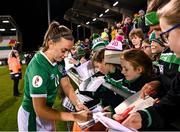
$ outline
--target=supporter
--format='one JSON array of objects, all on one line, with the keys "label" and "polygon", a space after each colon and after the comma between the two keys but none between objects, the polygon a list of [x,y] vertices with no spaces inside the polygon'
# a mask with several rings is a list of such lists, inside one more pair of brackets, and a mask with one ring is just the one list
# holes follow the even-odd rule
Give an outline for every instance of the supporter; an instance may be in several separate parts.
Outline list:
[{"label": "supporter", "polygon": [[141,50],[135,49],[131,49],[126,51],[125,51],[121,59],[122,75],[123,73],[125,77],[129,84],[128,89],[130,89],[126,91],[131,91],[129,92],[134,93],[140,90],[144,84],[150,81],[151,80],[152,68],[152,62],[150,58]]},{"label": "supporter", "polygon": [[84,63],[80,60],[84,60],[85,62],[84,57],[86,53],[84,47],[80,46],[84,44],[81,44],[83,42],[81,42],[80,41],[80,45],[76,47],[76,57],[72,57],[70,60],[70,63],[75,64],[73,65],[77,67],[81,65],[81,62]]},{"label": "supporter", "polygon": [[8,64],[11,78],[14,82],[13,87],[13,95],[15,96],[19,96],[19,94],[20,94],[18,89],[19,81],[22,77],[21,68],[21,64],[19,59],[19,55],[17,50],[12,50],[9,55],[8,60]]},{"label": "supporter", "polygon": [[[149,129],[150,130],[168,130],[167,128],[171,122],[175,121],[176,119],[180,119],[179,107],[180,103],[180,88],[179,90],[180,82],[180,74],[178,71],[177,73],[171,84],[170,90],[162,97],[158,103],[156,103],[152,106],[143,110],[141,110],[131,114],[130,115],[122,124],[126,126],[127,127],[145,130]],[[180,55],[180,49],[179,45],[180,39],[179,41],[180,29],[180,23],[179,25],[180,19],[180,13],[179,15],[180,10],[179,5],[180,7],[180,1],[178,0],[172,0],[164,6],[159,9],[158,10],[159,19],[160,23],[160,26],[162,30],[161,36],[164,41],[165,42],[170,46],[171,50],[175,52],[176,55],[179,59]],[[171,131],[174,128],[170,128]]]},{"label": "supporter", "polygon": [[[157,16],[156,9],[159,7],[157,6],[162,6],[168,2],[168,0],[163,1],[159,0],[151,0],[151,1],[148,6],[147,13],[145,16],[146,24],[149,25],[152,30],[153,30],[149,38],[150,42],[155,40],[156,42],[160,43],[160,44],[152,46],[153,58],[153,65],[154,73],[159,76],[157,76],[158,81],[148,83],[143,87],[142,92],[142,98],[144,94],[144,93],[149,94],[149,93],[145,92],[150,90],[150,89],[154,91],[158,91],[158,94],[157,97],[160,98],[167,93],[170,87],[171,83],[179,68],[179,59],[175,57],[175,54],[169,49],[167,44],[162,42],[162,41],[160,38],[161,28],[160,30],[159,21]],[[151,92],[153,93],[157,93],[157,92]]]},{"label": "supporter", "polygon": [[92,47],[92,51],[93,53],[105,47],[106,45],[106,44],[102,39],[100,36],[98,38],[94,38],[92,42],[93,46]]},{"label": "supporter", "polygon": [[91,43],[89,39],[87,38],[85,38],[84,43],[85,48],[83,49],[90,49],[91,47],[90,43]]},{"label": "supporter", "polygon": [[129,42],[129,41],[127,37],[124,33],[122,29],[120,28],[119,27],[118,32],[116,36],[115,40],[121,41],[123,45],[123,50],[128,49],[130,49],[131,48]]},{"label": "supporter", "polygon": [[[128,93],[132,94],[140,90],[144,84],[150,81],[150,77],[152,72],[152,63],[150,59],[143,51],[135,50],[130,50],[126,52],[121,56],[123,57],[120,61],[119,56],[123,53],[113,54],[113,49],[110,55],[112,55],[114,59],[116,58],[116,60],[114,60],[110,59],[104,58],[104,63],[103,60],[100,64],[99,62],[99,68],[100,66],[104,67],[109,64],[105,64],[107,63],[114,63],[115,65],[115,62],[119,61],[121,62],[117,64],[121,64],[122,69],[123,68],[122,72],[125,76],[125,78],[121,78],[124,76],[120,75],[122,76],[119,75],[121,79],[113,79],[112,75],[111,77],[107,75],[105,77],[106,81],[110,83],[119,89],[120,89]],[[115,42],[115,39],[113,44],[113,41],[107,46],[106,46],[107,48],[112,47],[114,50],[116,47],[116,52],[121,49],[122,51],[122,45],[116,43],[117,44],[114,44]],[[131,72],[135,72],[134,73],[129,79],[126,75],[127,73],[130,77]],[[130,70],[131,71],[126,71],[125,68],[128,70]],[[103,69],[100,70],[104,73]],[[118,47],[114,45],[119,45]],[[109,68],[112,70],[113,70],[113,68]],[[118,55],[118,58],[115,56]],[[106,50],[109,51],[109,50],[110,49]],[[135,55],[132,54],[134,53]],[[98,57],[100,57],[99,55]],[[114,48],[113,47],[114,46]]]},{"label": "supporter", "polygon": [[[94,54],[93,59],[93,61],[98,68],[101,73],[105,74],[105,81],[113,85],[117,88],[129,94],[133,94],[140,90],[144,84],[150,81],[151,81],[152,63],[150,59],[143,51],[139,50],[134,50],[126,51],[121,62],[122,69],[122,73],[121,74],[121,69],[118,68],[120,67],[113,64],[106,63],[107,60],[104,61],[104,53],[103,55],[104,49],[102,49]],[[112,92],[107,92],[107,94],[105,94],[105,91],[110,91],[105,88],[101,88],[99,89],[98,89],[100,94],[96,94],[100,97],[104,97],[103,98],[107,104],[105,105],[109,104],[106,102],[110,102],[109,105],[113,106],[112,104],[114,104],[114,107],[116,106],[124,100],[124,98],[119,99],[119,101],[114,101],[113,103],[113,98],[115,98],[115,94],[114,97],[110,97],[110,93]],[[109,94],[108,98],[104,96],[107,95],[108,95]],[[122,74],[123,72],[124,76]],[[125,75],[125,79],[124,77]]]},{"label": "supporter", "polygon": [[152,57],[153,61],[153,65],[154,71],[156,75],[160,75],[160,72],[162,68],[160,68],[160,64],[159,63],[161,54],[168,48],[165,46],[160,38],[155,38],[151,40],[151,51],[153,55],[153,59]]},{"label": "supporter", "polygon": [[149,28],[149,27],[145,25],[145,11],[143,10],[139,10],[138,14],[139,12],[139,17],[137,25],[139,25],[137,27],[142,29],[143,32],[146,37],[147,32],[148,34]]},{"label": "supporter", "polygon": [[[120,84],[117,84],[117,87],[122,89],[128,93],[134,94],[135,93],[139,91],[144,85],[146,83],[150,81],[151,81],[152,69],[152,62],[150,58],[141,50],[137,49],[129,49],[131,50],[124,51],[124,53],[122,57],[121,58],[122,74],[124,74],[126,80],[122,80]],[[116,118],[118,115],[115,114],[114,117]],[[125,83],[129,84],[125,86],[124,85]]]},{"label": "supporter", "polygon": [[144,35],[141,29],[132,29],[130,33],[129,32],[129,37],[134,47],[135,48],[140,49],[142,44],[142,42],[144,39]]},{"label": "supporter", "polygon": [[124,20],[122,28],[124,33],[125,33],[126,36],[129,36],[129,34],[133,27],[132,20],[128,15]]},{"label": "supporter", "polygon": [[[77,67],[81,65],[83,63],[89,60],[90,58],[91,50],[88,48],[91,47],[87,45],[89,45],[89,39],[85,38],[87,39],[84,40],[88,42],[84,42],[80,41],[76,43],[78,43],[76,48],[74,47],[75,48],[73,52],[71,49],[71,52],[72,58],[70,58],[70,63],[74,64],[75,67]],[[85,43],[87,44],[84,44]],[[85,45],[87,46],[84,46]]]},{"label": "supporter", "polygon": [[[100,51],[95,52],[92,58],[92,60],[96,69],[100,72],[106,76],[106,78],[109,78],[116,82],[116,81],[120,81],[120,80],[125,77],[122,75],[120,65],[113,64],[109,63],[105,63],[104,59],[105,49],[98,50]],[[122,97],[116,94],[112,91],[103,86],[102,86],[94,93],[94,97],[101,100],[103,106],[111,106],[113,110],[119,103],[120,100],[120,102],[124,100]]]},{"label": "supporter", "polygon": [[117,33],[117,29],[116,26],[111,26],[111,40],[114,40]]},{"label": "supporter", "polygon": [[133,28],[138,28],[139,15],[140,14],[136,13],[132,16],[134,16],[133,19],[132,23],[133,21]]},{"label": "supporter", "polygon": [[[176,74],[179,70],[179,63],[180,59],[176,57],[176,56],[169,48],[168,44],[164,43],[160,38],[160,36],[161,30],[159,24],[159,20],[157,16],[156,9],[159,7],[157,6],[161,7],[169,1],[170,0],[163,0],[165,1],[159,0],[151,0],[151,1],[148,6],[147,12],[149,12],[145,15],[146,19],[146,24],[148,24],[153,30],[153,31],[150,36],[149,40],[153,42],[154,43],[155,41],[157,45],[152,44],[151,49],[153,53],[153,64],[154,72],[158,75],[157,80],[158,78],[159,82],[156,81],[156,82],[149,83],[144,86],[142,90],[142,98],[145,92],[147,94],[150,94],[146,92],[146,88],[148,92],[150,88],[151,89],[154,90],[159,91],[157,97],[160,98],[167,93],[170,88],[171,83]],[[159,88],[159,84],[161,84],[160,86]]]},{"label": "supporter", "polygon": [[109,42],[109,30],[106,28],[104,28],[104,32],[101,33],[101,37],[105,44],[106,46]]},{"label": "supporter", "polygon": [[125,36],[121,35],[117,34],[115,38],[115,40],[122,42],[123,42],[125,38],[123,37]]},{"label": "supporter", "polygon": [[[161,29],[159,25],[159,20],[157,16],[157,13],[156,12],[158,8],[163,6],[168,2],[171,0],[150,0],[148,4],[148,7],[146,12],[147,12],[145,16],[145,24],[148,26],[150,26],[150,33],[151,33],[153,29],[153,33],[150,35],[153,35],[153,39],[154,38],[160,37]],[[149,36],[150,40],[151,42],[151,36]]]},{"label": "supporter", "polygon": [[149,39],[144,39],[146,40],[143,40],[141,49],[152,59],[153,59],[153,55],[151,49],[151,45],[149,41]]},{"label": "supporter", "polygon": [[[44,37],[44,41],[42,49],[33,57],[26,70],[25,76],[24,87],[24,97],[21,105],[18,112],[18,127],[19,131],[55,131],[55,120],[68,121],[77,121],[81,122],[89,120],[92,116],[91,112],[89,112],[87,108],[79,101],[75,94],[65,70],[64,66],[58,63],[62,61],[67,55],[70,50],[73,46],[74,39],[70,30],[66,26],[61,25],[57,22],[52,22],[49,27]],[[69,98],[73,104],[79,112],[70,113],[66,112],[60,112],[52,108],[54,102],[56,98],[57,91],[60,84],[64,92]]]},{"label": "supporter", "polygon": [[75,46],[73,46],[70,51],[72,58],[77,59],[77,50]]},{"label": "supporter", "polygon": [[166,46],[165,46],[160,38],[155,38],[150,41],[152,41],[151,44],[151,50],[153,54],[155,54],[162,53],[166,48]]},{"label": "supporter", "polygon": [[92,41],[97,38],[101,36],[97,33],[93,33],[90,37],[91,42]]}]

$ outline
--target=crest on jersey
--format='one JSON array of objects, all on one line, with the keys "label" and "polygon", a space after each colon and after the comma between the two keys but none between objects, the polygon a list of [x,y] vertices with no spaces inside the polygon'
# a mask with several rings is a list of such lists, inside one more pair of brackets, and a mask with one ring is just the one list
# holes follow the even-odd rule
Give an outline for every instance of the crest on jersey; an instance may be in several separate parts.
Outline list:
[{"label": "crest on jersey", "polygon": [[37,88],[41,86],[43,82],[42,77],[38,75],[35,75],[32,80],[32,83],[33,87]]}]

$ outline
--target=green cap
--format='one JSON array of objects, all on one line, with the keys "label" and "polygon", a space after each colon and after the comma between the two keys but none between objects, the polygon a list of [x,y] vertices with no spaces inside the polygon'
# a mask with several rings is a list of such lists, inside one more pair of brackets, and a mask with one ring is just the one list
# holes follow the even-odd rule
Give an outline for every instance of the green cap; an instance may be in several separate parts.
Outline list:
[{"label": "green cap", "polygon": [[159,24],[159,20],[157,14],[157,12],[150,12],[146,14],[145,17],[145,24],[148,26],[156,25]]},{"label": "green cap", "polygon": [[160,38],[156,38],[151,40],[157,43],[162,47],[166,47],[165,46],[164,44]]},{"label": "green cap", "polygon": [[101,37],[97,38],[92,41],[93,46],[92,47],[93,52],[94,51],[96,51],[102,48],[105,48],[105,44],[106,45],[104,41],[103,41]]},{"label": "green cap", "polygon": [[98,38],[99,37],[101,36],[97,33],[93,33],[91,37],[92,39],[93,40]]},{"label": "green cap", "polygon": [[156,38],[156,35],[154,31],[150,34],[149,39],[150,43],[152,40]]},{"label": "green cap", "polygon": [[85,54],[85,53],[84,49],[79,46],[78,45],[77,51],[77,55],[80,56],[84,56]]}]

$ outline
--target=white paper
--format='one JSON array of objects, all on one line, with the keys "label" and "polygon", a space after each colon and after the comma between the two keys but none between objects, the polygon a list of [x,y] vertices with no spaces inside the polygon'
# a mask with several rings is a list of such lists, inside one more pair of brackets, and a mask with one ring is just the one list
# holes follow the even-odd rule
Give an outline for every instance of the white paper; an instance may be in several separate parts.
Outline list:
[{"label": "white paper", "polygon": [[108,89],[123,97],[123,98],[127,98],[131,96],[131,94],[123,91],[122,89],[119,89],[114,86],[111,84],[107,82],[104,82],[102,85]]},{"label": "white paper", "polygon": [[100,104],[98,104],[89,109],[91,110],[93,114],[93,118],[92,119],[85,122],[79,123],[78,121],[77,123],[82,130],[86,129],[96,124],[98,121],[95,117],[97,116],[94,116],[98,113],[104,114],[101,112],[103,109]]},{"label": "white paper", "polygon": [[105,82],[104,77],[105,76],[100,76],[102,77],[93,77],[92,79],[92,77],[84,81],[82,81],[79,87],[80,91],[86,91],[93,92],[97,91],[97,90],[100,86],[102,84]]},{"label": "white paper", "polygon": [[141,110],[153,105],[154,100],[153,98],[148,96],[144,99],[141,99],[140,96],[140,92],[137,92],[137,93],[131,96],[124,101],[120,104],[114,109],[117,114],[120,114],[124,112],[124,109],[125,111],[128,107],[135,106],[131,112],[130,113],[134,112],[138,110]]},{"label": "white paper", "polygon": [[86,89],[91,80],[91,78],[90,78],[86,79],[86,80],[81,82],[79,86],[79,90],[82,91],[86,91]]},{"label": "white paper", "polygon": [[107,117],[100,113],[99,115],[99,113],[95,115],[95,119],[96,119],[102,123],[105,127],[112,131],[116,131],[129,132],[133,132],[133,131],[120,124],[120,123],[108,117]]},{"label": "white paper", "polygon": [[[71,111],[75,111],[75,109],[73,105],[67,96],[63,99],[62,103],[63,107],[64,107]],[[77,97],[82,103],[92,101],[90,100],[94,100],[93,99],[85,95],[80,94],[77,89],[75,92],[75,93]]]},{"label": "white paper", "polygon": [[69,53],[67,57],[65,59],[64,57],[65,65],[65,70],[67,71],[73,67],[74,67],[74,64],[70,63],[70,58],[72,58],[71,54]]},{"label": "white paper", "polygon": [[79,75],[71,71],[71,68],[68,72],[67,70],[68,77],[69,76],[78,87],[79,85],[79,84],[83,81],[79,79]]},{"label": "white paper", "polygon": [[74,106],[71,102],[67,96],[63,99],[62,104],[62,106],[67,109],[71,111],[75,111],[75,107]]},{"label": "white paper", "polygon": [[80,94],[76,94],[76,95],[78,98],[82,103],[92,101],[90,100],[94,100],[93,99],[85,95]]},{"label": "white paper", "polygon": [[89,78],[93,76],[95,73],[93,66],[91,61],[88,61],[82,64],[78,67],[77,66],[76,70],[80,76],[80,78],[83,82],[84,81]]},{"label": "white paper", "polygon": [[101,84],[105,82],[103,75],[102,77],[96,77],[92,78],[86,89],[86,91],[89,91],[94,92],[99,88]]},{"label": "white paper", "polygon": [[151,97],[146,97],[146,99],[139,99],[132,104],[132,105],[130,106],[135,105],[135,108],[129,113],[137,112],[135,111],[141,110],[153,105],[154,99]]}]

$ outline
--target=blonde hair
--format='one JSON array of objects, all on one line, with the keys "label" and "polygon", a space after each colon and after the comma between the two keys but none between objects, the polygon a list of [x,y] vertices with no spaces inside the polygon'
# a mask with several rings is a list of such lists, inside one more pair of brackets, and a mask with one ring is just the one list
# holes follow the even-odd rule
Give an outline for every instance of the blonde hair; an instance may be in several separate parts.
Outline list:
[{"label": "blonde hair", "polygon": [[146,12],[148,13],[153,11],[157,11],[158,9],[162,7],[170,1],[171,0],[149,0],[148,2],[148,6]]},{"label": "blonde hair", "polygon": [[180,22],[180,0],[172,0],[168,3],[164,6],[165,7],[160,8],[157,12],[159,18],[165,18],[168,24],[171,25],[179,24]]}]

